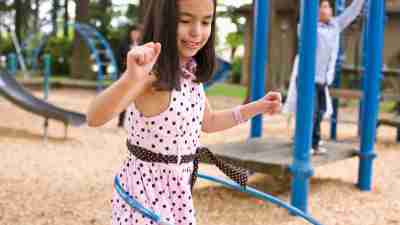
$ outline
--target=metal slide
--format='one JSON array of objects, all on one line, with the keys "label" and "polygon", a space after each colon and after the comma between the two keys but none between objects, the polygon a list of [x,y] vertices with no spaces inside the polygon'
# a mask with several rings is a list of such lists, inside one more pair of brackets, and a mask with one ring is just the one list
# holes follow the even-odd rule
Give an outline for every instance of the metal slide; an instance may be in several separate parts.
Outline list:
[{"label": "metal slide", "polygon": [[29,112],[39,115],[47,119],[53,119],[62,122],[67,125],[78,126],[82,125],[86,123],[86,115],[78,113],[59,108],[40,99],[34,96],[22,87],[18,83],[13,76],[8,73],[4,71],[0,70],[0,94],[13,103],[18,106]]}]

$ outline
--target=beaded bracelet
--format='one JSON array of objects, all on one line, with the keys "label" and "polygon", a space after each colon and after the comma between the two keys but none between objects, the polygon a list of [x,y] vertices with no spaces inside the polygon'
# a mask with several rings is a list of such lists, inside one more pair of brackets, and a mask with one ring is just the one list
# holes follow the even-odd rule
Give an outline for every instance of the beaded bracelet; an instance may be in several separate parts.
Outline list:
[{"label": "beaded bracelet", "polygon": [[240,124],[246,122],[246,120],[244,120],[242,114],[241,115],[241,110],[242,106],[240,105],[238,106],[236,106],[233,110],[233,114],[234,120],[238,123],[236,124]]}]

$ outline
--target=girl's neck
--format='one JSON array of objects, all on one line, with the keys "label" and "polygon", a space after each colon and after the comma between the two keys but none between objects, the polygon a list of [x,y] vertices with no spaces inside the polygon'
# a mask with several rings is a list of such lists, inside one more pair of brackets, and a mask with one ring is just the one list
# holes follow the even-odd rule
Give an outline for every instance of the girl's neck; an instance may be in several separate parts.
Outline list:
[{"label": "girl's neck", "polygon": [[180,65],[183,66],[184,66],[189,62],[191,58],[184,57],[180,57]]}]

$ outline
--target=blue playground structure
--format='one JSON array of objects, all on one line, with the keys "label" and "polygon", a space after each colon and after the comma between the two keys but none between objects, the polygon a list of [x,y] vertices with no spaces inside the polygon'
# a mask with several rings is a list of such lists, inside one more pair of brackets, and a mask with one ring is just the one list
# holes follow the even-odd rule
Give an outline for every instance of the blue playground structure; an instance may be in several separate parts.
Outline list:
[{"label": "blue playground structure", "polygon": [[[304,212],[307,212],[309,185],[309,178],[313,175],[313,171],[310,161],[310,156],[309,151],[311,147],[312,118],[314,95],[315,59],[317,23],[318,1],[303,1],[301,5],[301,23],[300,52],[299,80],[298,85],[298,95],[303,97],[298,99],[294,151],[294,158],[290,170],[293,176],[292,187],[292,205],[300,209]],[[358,153],[360,160],[358,186],[361,191],[370,191],[372,182],[372,167],[373,159],[377,156],[374,152],[374,144],[376,132],[376,125],[379,106],[379,91],[382,63],[382,55],[384,31],[384,0],[369,0],[366,4],[368,10],[366,10],[367,18],[375,18],[367,20],[365,32],[365,47],[366,51],[364,65],[365,70],[363,92],[362,123],[360,151]],[[260,61],[260,63],[253,63],[253,77],[254,91],[252,100],[255,100],[264,94],[263,80],[264,66],[262,59],[257,51],[261,51],[263,45],[268,42],[267,38],[257,39],[259,33],[255,34],[255,46],[253,56],[253,62]],[[260,118],[257,118],[252,121],[252,137],[260,137],[260,128],[262,124]],[[256,22],[256,30],[262,34],[266,33],[267,18],[261,19],[261,16],[256,16],[257,20],[262,20],[263,23]],[[341,0],[336,0],[336,7],[339,14],[344,10],[345,1]],[[342,60],[343,56],[338,59]]]},{"label": "blue playground structure", "polygon": [[230,74],[231,68],[231,64],[225,60],[224,60],[221,58],[217,58],[217,69],[213,75],[211,80],[205,83],[204,86],[206,89],[217,83],[221,83],[225,81],[228,77]]},{"label": "blue playground structure", "polygon": [[[358,126],[358,135],[361,136],[361,132],[363,123],[362,122],[364,114],[363,113],[363,105],[364,99],[359,97],[359,91],[350,92],[349,90],[344,90],[344,92],[347,92],[347,96],[341,96],[340,82],[341,78],[342,70],[345,70],[357,73],[359,72],[363,73],[364,67],[359,68],[347,67],[342,68],[343,63],[344,59],[344,51],[341,47],[339,54],[338,60],[336,66],[336,78],[334,83],[333,88],[337,90],[336,93],[337,97],[348,97],[356,99],[359,99]],[[367,25],[368,15],[368,4],[366,4],[363,11],[363,15],[362,48],[362,60],[366,66],[368,54],[367,52],[368,38],[368,29]],[[395,114],[393,118],[378,118],[377,129],[380,125],[384,125],[391,126],[397,128],[396,142],[400,143],[400,112],[399,108],[395,109]],[[333,114],[331,118],[331,124],[330,137],[333,141],[337,139],[337,133],[339,98],[333,98]],[[380,101],[392,101],[397,102],[398,106],[400,101],[400,96],[394,93],[382,92],[380,95]],[[380,78],[382,80],[384,80],[384,76],[396,76],[400,75],[400,71],[395,69],[389,70],[382,67],[382,72]],[[361,76],[361,89],[366,85],[365,80],[363,76]],[[384,24],[386,24],[388,20],[388,16],[384,14]],[[342,12],[343,8],[338,8],[338,13]],[[386,13],[386,10],[384,6],[384,13]]]},{"label": "blue playground structure", "polygon": [[[335,71],[335,79],[332,86],[336,88],[340,88],[340,83],[341,81],[340,76],[344,59],[343,38],[344,37],[340,37],[340,46],[337,59]],[[338,116],[339,100],[338,98],[334,98],[332,103],[333,105],[333,112],[331,118],[331,129],[330,131],[332,140],[336,140],[337,136],[337,128]],[[339,15],[344,12],[345,6],[345,0],[336,0],[336,14]]]},{"label": "blue playground structure", "polygon": [[[117,63],[113,52],[110,45],[103,35],[100,33],[93,27],[89,25],[81,23],[69,23],[68,25],[74,28],[77,33],[82,37],[90,51],[91,58],[95,63],[95,72],[97,72],[97,90],[101,91],[105,86],[104,82],[107,78],[111,80],[116,80],[119,72]],[[49,33],[44,35],[40,42],[32,51],[32,55],[31,62],[33,70],[36,70],[39,61],[39,57],[53,33]],[[27,43],[24,44],[26,47]]]},{"label": "blue playground structure", "polygon": [[[86,123],[86,116],[83,114],[75,112],[58,107],[46,102],[49,94],[51,70],[51,55],[44,55],[43,60],[43,74],[44,80],[43,84],[44,96],[44,100],[38,98],[34,96],[22,86],[18,82],[15,77],[18,67],[17,59],[20,60],[20,65],[25,65],[21,49],[13,31],[8,26],[7,28],[13,37],[14,44],[17,50],[18,54],[10,53],[7,58],[6,70],[0,69],[0,94],[17,106],[25,110],[42,117],[45,119],[44,124],[44,138],[46,139],[48,135],[48,129],[49,119],[59,121],[63,123],[65,127],[65,137],[67,137],[67,129],[69,125],[76,126],[81,126]],[[28,77],[28,71],[22,66],[22,72],[25,77]]]},{"label": "blue playground structure", "polygon": [[67,129],[69,125],[80,127],[86,123],[86,115],[57,107],[47,102],[48,95],[49,95],[51,68],[51,59],[50,55],[44,55],[44,83],[43,87],[44,95],[44,100],[38,98],[31,93],[19,84],[11,72],[15,72],[17,66],[15,53],[9,57],[8,67],[8,71],[3,71],[0,67],[0,94],[17,106],[27,111],[40,116],[44,118],[44,138],[47,139],[49,119],[59,121],[63,123],[65,127],[65,137],[67,137]]},{"label": "blue playground structure", "polygon": [[113,80],[117,80],[117,74],[119,73],[117,63],[115,57],[111,48],[109,44],[105,38],[96,30],[92,27],[86,24],[74,23],[69,26],[73,26],[78,33],[82,36],[90,49],[91,53],[91,57],[95,60],[97,67],[97,87],[98,91],[102,90],[104,87],[105,74],[109,74],[109,79]]}]

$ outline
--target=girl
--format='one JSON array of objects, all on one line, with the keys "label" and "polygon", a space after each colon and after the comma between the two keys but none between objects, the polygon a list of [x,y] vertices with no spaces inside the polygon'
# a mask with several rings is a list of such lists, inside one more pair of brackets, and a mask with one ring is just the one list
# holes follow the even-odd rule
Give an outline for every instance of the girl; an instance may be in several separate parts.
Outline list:
[{"label": "girl", "polygon": [[[330,0],[320,0],[319,20],[317,34],[316,67],[315,82],[316,91],[314,105],[314,115],[311,154],[323,154],[327,152],[326,148],[319,147],[321,136],[320,128],[323,117],[329,117],[332,113],[332,105],[330,96],[328,90],[328,86],[334,82],[335,68],[339,47],[339,42],[340,34],[361,12],[364,0],[354,0],[350,6],[338,17],[333,17],[333,10],[331,6]],[[283,111],[287,113],[295,113],[297,101],[296,83],[298,68],[298,56],[296,56],[291,78],[288,95]]]},{"label": "girl", "polygon": [[[127,141],[129,155],[118,173],[123,189],[146,207],[158,213],[168,222],[178,225],[196,225],[191,192],[191,188],[195,180],[198,154],[205,154],[215,160],[211,153],[200,147],[200,131],[208,133],[220,131],[233,127],[260,113],[276,114],[281,109],[281,98],[279,93],[269,93],[263,98],[255,102],[224,111],[212,111],[205,94],[202,83],[210,79],[213,71],[215,56],[215,22],[216,0],[151,0],[149,4],[144,26],[143,41],[144,45],[138,46],[129,51],[127,58],[127,69],[121,78],[94,99],[88,111],[87,117],[89,126],[101,126],[127,107],[129,131]],[[112,201],[112,224],[132,225],[137,224],[146,225],[155,224],[128,206],[115,192]],[[246,179],[238,174],[228,174],[244,186]],[[224,163],[218,162],[219,166]]]}]

